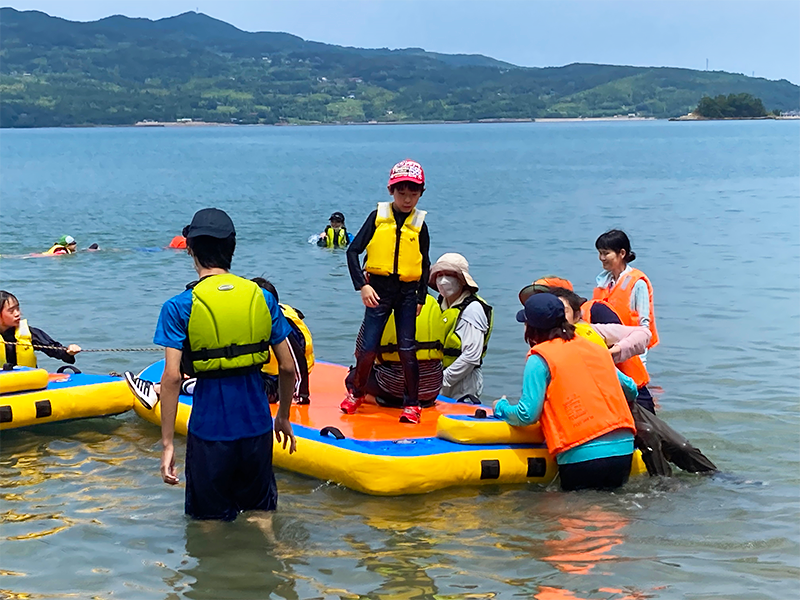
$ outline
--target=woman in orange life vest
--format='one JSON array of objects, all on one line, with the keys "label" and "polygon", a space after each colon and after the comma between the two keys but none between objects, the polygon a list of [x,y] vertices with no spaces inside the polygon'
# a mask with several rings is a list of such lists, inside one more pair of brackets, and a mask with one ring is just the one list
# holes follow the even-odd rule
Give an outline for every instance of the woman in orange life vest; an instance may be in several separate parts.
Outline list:
[{"label": "woman in orange life vest", "polygon": [[[557,295],[565,304],[567,321],[578,327],[587,326],[586,317],[591,319],[591,330],[597,333],[608,346],[617,368],[634,380],[638,388],[637,403],[655,415],[654,401],[647,387],[650,378],[640,356],[646,352],[651,340],[651,333],[647,327],[639,326],[623,326],[621,321],[612,308],[607,304],[600,302],[595,303],[590,310],[583,310],[588,301],[574,293],[572,283],[560,277],[551,275],[538,279],[518,292],[520,301],[524,305],[527,298],[536,293],[548,292]],[[584,325],[580,325],[582,317]]]},{"label": "woman in orange life vest", "polygon": [[540,292],[526,300],[524,309],[517,314],[517,320],[526,324],[525,339],[531,346],[524,371],[522,396],[516,405],[503,398],[494,402],[494,415],[514,426],[530,425],[540,420],[549,452],[554,455],[559,466],[561,488],[565,491],[584,489],[615,489],[624,484],[629,476],[634,448],[635,425],[627,403],[636,396],[636,386],[631,379],[617,370],[608,351],[574,333],[575,327],[566,321],[564,306],[555,295]]},{"label": "woman in orange life vest", "polygon": [[595,310],[595,304],[610,306],[619,317],[623,325],[647,327],[651,332],[651,339],[648,348],[654,347],[659,341],[655,323],[652,284],[643,272],[629,266],[636,258],[636,254],[631,249],[630,240],[623,230],[610,230],[598,237],[595,243],[604,270],[597,278],[592,301],[583,306],[584,319],[589,322],[600,322],[587,317],[586,313]]}]

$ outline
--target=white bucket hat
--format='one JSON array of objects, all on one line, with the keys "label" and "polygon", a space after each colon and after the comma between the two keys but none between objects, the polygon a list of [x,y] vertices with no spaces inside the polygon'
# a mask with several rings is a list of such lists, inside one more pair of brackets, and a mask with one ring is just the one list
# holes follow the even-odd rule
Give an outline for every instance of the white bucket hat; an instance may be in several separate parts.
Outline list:
[{"label": "white bucket hat", "polygon": [[466,258],[460,254],[456,253],[444,253],[430,269],[429,285],[435,289],[435,282],[437,275],[443,272],[452,272],[458,275],[462,283],[476,291],[480,288],[469,273],[469,264]]}]

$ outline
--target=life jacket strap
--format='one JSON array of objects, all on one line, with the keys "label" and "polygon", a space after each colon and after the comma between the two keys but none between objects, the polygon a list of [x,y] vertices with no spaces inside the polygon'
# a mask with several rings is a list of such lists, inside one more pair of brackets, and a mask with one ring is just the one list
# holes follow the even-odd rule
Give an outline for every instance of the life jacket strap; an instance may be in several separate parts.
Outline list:
[{"label": "life jacket strap", "polygon": [[[416,341],[415,346],[416,350],[441,350],[443,346],[440,341],[434,341],[422,342]],[[391,353],[399,351],[399,345],[394,343],[379,346],[379,353]]]},{"label": "life jacket strap", "polygon": [[204,361],[214,359],[223,359],[221,358],[231,359],[239,356],[264,352],[269,351],[270,345],[268,340],[263,340],[255,343],[240,345],[234,343],[222,348],[209,349],[205,348],[190,352],[190,359],[193,361]]}]

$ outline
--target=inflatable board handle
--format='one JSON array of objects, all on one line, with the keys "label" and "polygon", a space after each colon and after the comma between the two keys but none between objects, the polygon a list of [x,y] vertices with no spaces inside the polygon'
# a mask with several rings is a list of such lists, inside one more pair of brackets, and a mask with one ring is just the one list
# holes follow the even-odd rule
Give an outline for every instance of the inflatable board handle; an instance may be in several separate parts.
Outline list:
[{"label": "inflatable board handle", "polygon": [[467,394],[457,399],[457,402],[461,403],[462,402],[469,403],[477,405],[481,404],[480,399],[475,396],[471,394]]},{"label": "inflatable board handle", "polygon": [[76,367],[72,365],[63,365],[57,369],[57,373],[62,374],[66,372],[67,370],[71,370],[74,374],[81,374],[81,371]]},{"label": "inflatable board handle", "polygon": [[340,440],[345,439],[344,435],[338,428],[331,426],[326,426],[320,430],[320,436],[326,437],[328,434],[332,434],[335,439]]}]

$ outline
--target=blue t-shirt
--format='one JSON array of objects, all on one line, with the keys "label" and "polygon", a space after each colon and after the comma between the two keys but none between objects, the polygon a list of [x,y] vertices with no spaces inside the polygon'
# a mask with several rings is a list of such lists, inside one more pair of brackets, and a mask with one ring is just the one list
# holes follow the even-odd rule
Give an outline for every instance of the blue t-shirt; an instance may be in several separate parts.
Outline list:
[{"label": "blue t-shirt", "polygon": [[[249,374],[219,378],[201,378],[197,380],[193,396],[193,405],[188,427],[190,433],[208,441],[228,441],[262,435],[272,430],[272,419],[263,381],[259,372]],[[154,344],[181,350],[186,339],[192,304],[192,290],[187,290],[166,301],[162,307],[154,336]],[[270,342],[273,346],[283,341],[292,330],[272,294],[264,290],[264,294],[272,320]]]}]

